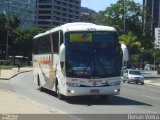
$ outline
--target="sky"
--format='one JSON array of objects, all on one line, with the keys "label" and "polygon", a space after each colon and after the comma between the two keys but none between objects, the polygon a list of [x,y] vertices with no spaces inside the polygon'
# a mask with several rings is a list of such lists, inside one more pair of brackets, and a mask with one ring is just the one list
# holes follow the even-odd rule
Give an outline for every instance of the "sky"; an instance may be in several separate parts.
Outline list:
[{"label": "sky", "polygon": [[[97,12],[103,10],[105,10],[105,8],[110,6],[110,5],[115,3],[119,0],[81,0],[81,5],[82,7],[86,7],[96,11]],[[137,3],[143,4],[142,3],[143,0],[133,0]]]}]

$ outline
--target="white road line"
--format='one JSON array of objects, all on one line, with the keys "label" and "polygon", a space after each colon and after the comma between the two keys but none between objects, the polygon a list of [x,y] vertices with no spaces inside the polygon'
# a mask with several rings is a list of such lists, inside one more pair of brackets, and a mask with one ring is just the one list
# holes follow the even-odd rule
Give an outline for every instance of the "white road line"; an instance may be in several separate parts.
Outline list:
[{"label": "white road line", "polygon": [[160,98],[156,97],[149,96],[145,95],[141,95],[144,97],[156,100],[160,100]]}]

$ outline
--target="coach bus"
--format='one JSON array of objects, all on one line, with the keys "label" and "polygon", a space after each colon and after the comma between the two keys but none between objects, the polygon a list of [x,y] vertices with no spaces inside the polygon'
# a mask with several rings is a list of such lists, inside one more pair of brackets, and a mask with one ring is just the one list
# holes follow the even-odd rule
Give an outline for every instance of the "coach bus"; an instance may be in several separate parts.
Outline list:
[{"label": "coach bus", "polygon": [[120,92],[121,77],[120,79],[122,63],[122,52],[121,47],[118,41],[118,37],[116,29],[112,27],[106,26],[97,25],[90,23],[76,22],[74,23],[68,23],[45,32],[46,33],[41,33],[35,36],[33,40],[33,56],[34,80],[40,88],[45,88],[54,91],[57,95],[59,99],[63,99],[64,97],[79,96],[94,96],[96,95],[103,99],[108,97],[110,95],[118,95]]}]

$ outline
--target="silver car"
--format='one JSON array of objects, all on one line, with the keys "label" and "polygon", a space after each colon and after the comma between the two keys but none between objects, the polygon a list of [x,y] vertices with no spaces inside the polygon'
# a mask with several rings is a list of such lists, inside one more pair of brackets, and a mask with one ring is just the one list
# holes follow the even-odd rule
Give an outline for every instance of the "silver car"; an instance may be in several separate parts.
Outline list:
[{"label": "silver car", "polygon": [[123,78],[123,82],[127,81],[129,83],[133,82],[137,84],[140,83],[143,85],[144,83],[144,76],[142,75],[141,74],[139,70],[131,69],[127,69],[124,71]]}]

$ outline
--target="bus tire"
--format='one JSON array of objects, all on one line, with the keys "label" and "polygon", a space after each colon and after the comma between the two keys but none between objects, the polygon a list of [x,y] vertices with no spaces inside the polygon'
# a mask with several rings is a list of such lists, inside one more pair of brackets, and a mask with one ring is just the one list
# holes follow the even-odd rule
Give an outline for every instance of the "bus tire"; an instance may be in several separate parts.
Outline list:
[{"label": "bus tire", "polygon": [[37,76],[38,90],[40,90],[42,93],[43,89],[41,86],[39,74]]},{"label": "bus tire", "polygon": [[39,86],[41,86],[39,75],[38,73],[37,78],[38,87]]},{"label": "bus tire", "polygon": [[59,86],[57,78],[56,81],[56,93],[59,100],[62,100],[63,99],[63,95],[59,92]]}]

